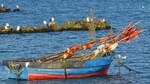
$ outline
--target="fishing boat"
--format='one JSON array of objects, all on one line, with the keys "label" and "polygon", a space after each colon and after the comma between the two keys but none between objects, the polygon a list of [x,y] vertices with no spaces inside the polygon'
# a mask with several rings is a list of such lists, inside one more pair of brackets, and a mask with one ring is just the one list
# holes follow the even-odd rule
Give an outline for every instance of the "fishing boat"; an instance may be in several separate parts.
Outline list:
[{"label": "fishing boat", "polygon": [[9,61],[7,59],[7,62],[9,62],[9,64],[5,64],[6,61],[4,61],[3,60],[3,64],[8,65],[5,68],[6,71],[9,78],[18,79],[35,80],[41,80],[52,79],[69,78],[75,78],[86,77],[93,76],[106,75],[110,65],[112,61],[112,56],[105,56],[107,57],[85,61],[80,61],[77,59],[67,59],[66,64],[66,68],[64,67],[64,63],[63,61],[51,62],[42,63],[42,64],[38,62],[34,62],[30,60],[30,61],[25,60],[15,61],[16,60],[12,61],[13,60]]},{"label": "fishing boat", "polygon": [[[116,36],[111,36],[115,34],[115,31],[112,32],[101,38],[97,40],[92,41],[85,44],[80,44],[70,47],[69,47],[65,50],[61,52],[52,54],[53,55],[44,56],[39,58],[35,58],[18,60],[3,60],[3,63],[4,69],[9,78],[15,79],[30,80],[41,80],[58,79],[77,78],[94,76],[98,76],[107,75],[108,70],[113,60],[114,56],[114,49],[116,49],[118,45],[121,41],[125,40],[126,43],[129,43],[131,38],[137,38],[139,33],[145,31],[142,29],[136,31],[135,26],[135,25],[139,23],[139,21],[132,26],[131,27],[131,23],[127,26],[121,34]],[[86,53],[76,54],[77,51],[86,50],[91,50],[95,44],[99,44],[100,45],[96,46],[96,49],[90,52]],[[119,63],[123,65],[123,64],[119,62]]]}]

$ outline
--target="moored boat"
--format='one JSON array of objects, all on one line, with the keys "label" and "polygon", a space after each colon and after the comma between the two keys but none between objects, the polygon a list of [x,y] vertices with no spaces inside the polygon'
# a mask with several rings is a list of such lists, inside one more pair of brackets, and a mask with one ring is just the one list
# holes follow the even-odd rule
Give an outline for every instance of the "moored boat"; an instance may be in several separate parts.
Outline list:
[{"label": "moored boat", "polygon": [[51,61],[44,63],[35,62],[27,61],[20,60],[20,62],[18,62],[15,60],[7,60],[3,61],[3,65],[8,65],[6,66],[5,66],[5,70],[9,78],[17,79],[34,80],[41,80],[54,79],[71,78],[77,78],[86,77],[95,76],[106,75],[110,65],[112,61],[112,56],[104,56],[106,57],[84,61],[80,61],[77,59],[67,59],[66,64],[66,69],[63,67],[65,66],[62,59],[62,61],[57,61],[52,63]]},{"label": "moored boat", "polygon": [[[116,33],[114,32],[112,32],[105,36],[97,40],[95,40],[85,44],[79,44],[68,48],[64,51],[57,53],[55,53],[51,55],[45,56],[38,58],[25,59],[19,60],[3,60],[3,62],[4,68],[9,78],[17,79],[34,80],[44,80],[53,79],[72,78],[79,78],[84,77],[97,76],[106,75],[110,65],[113,60],[114,56],[114,50],[118,45],[121,41],[125,40],[126,43],[129,43],[131,38],[137,38],[139,33],[144,31],[143,29],[136,31],[135,26],[135,25],[139,23],[140,22],[136,22],[131,28],[131,23],[127,26],[121,34],[113,37],[112,35]],[[97,44],[99,43],[102,45],[97,46],[97,49],[91,52],[82,54],[74,54],[78,51],[83,50],[90,50],[96,44]],[[124,65],[120,62],[118,62],[118,63]]]}]

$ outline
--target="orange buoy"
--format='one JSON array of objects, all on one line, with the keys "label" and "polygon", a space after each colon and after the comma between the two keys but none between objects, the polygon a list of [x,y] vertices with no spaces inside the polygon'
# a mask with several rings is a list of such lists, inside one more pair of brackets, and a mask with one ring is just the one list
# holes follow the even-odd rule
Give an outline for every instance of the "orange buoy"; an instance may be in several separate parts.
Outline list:
[{"label": "orange buoy", "polygon": [[85,44],[83,47],[84,50],[91,49],[93,46],[93,44]]},{"label": "orange buoy", "polygon": [[70,53],[68,52],[73,52],[73,53],[78,51],[81,50],[82,50],[82,45],[80,44],[77,45],[72,47],[67,48],[67,52]]},{"label": "orange buoy", "polygon": [[79,44],[76,46],[77,50],[77,51],[82,50],[82,46],[83,45]]},{"label": "orange buoy", "polygon": [[71,52],[69,53],[65,53],[65,58],[68,58],[72,56],[74,54]]},{"label": "orange buoy", "polygon": [[68,49],[67,47],[67,53],[72,52],[72,50],[70,46]]}]

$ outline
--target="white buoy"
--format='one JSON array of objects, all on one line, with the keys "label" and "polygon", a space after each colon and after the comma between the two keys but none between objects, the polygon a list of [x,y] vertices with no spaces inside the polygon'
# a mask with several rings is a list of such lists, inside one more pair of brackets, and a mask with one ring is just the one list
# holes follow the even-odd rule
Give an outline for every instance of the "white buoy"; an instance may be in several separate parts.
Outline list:
[{"label": "white buoy", "polygon": [[47,25],[47,21],[44,20],[43,23],[45,25]]},{"label": "white buoy", "polygon": [[20,31],[20,26],[17,26],[17,31]]},{"label": "white buoy", "polygon": [[19,5],[16,5],[16,8],[19,9]]},{"label": "white buoy", "polygon": [[89,17],[87,17],[86,20],[88,22],[90,22]]},{"label": "white buoy", "polygon": [[144,6],[141,7],[144,8]]},{"label": "white buoy", "polygon": [[4,4],[1,4],[1,8],[4,8]]}]

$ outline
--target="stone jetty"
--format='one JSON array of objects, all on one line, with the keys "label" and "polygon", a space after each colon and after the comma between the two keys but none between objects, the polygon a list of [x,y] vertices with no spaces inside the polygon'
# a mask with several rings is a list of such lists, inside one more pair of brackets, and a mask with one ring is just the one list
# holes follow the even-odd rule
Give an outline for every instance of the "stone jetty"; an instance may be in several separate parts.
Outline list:
[{"label": "stone jetty", "polygon": [[[46,32],[53,32],[66,31],[70,31],[70,30],[74,31],[85,30],[89,30],[89,28],[92,24],[91,23],[86,21],[87,20],[82,20],[78,21],[72,20],[74,21],[69,21],[65,22],[62,26],[60,26],[55,22],[49,22],[47,25],[47,22],[42,22],[45,23],[43,26],[37,27],[26,26],[22,27],[18,26],[19,27],[10,27],[10,26],[7,22],[6,24],[1,26],[0,29],[0,34],[4,34],[19,33],[31,33]],[[104,19],[98,19],[98,20],[94,22],[94,26],[96,29],[97,30],[110,29],[110,25],[105,22]]]},{"label": "stone jetty", "polygon": [[[47,21],[44,20],[43,22],[43,26],[37,27],[26,26],[22,27],[18,26],[15,28],[16,27],[12,27],[7,23],[5,24],[0,27],[0,34],[5,34],[20,33],[32,33],[47,32],[52,32],[67,31],[72,31],[87,30],[91,30],[89,29],[94,28],[94,30],[100,30],[109,29],[111,28],[109,24],[106,23],[105,19],[99,19],[96,21],[94,21],[95,17],[93,14],[92,9],[90,11],[90,16],[85,19],[77,21],[74,20],[65,22],[65,23],[60,26],[57,23],[53,17],[49,19],[49,20],[48,24]],[[19,9],[19,6],[16,6],[16,9]]]}]

